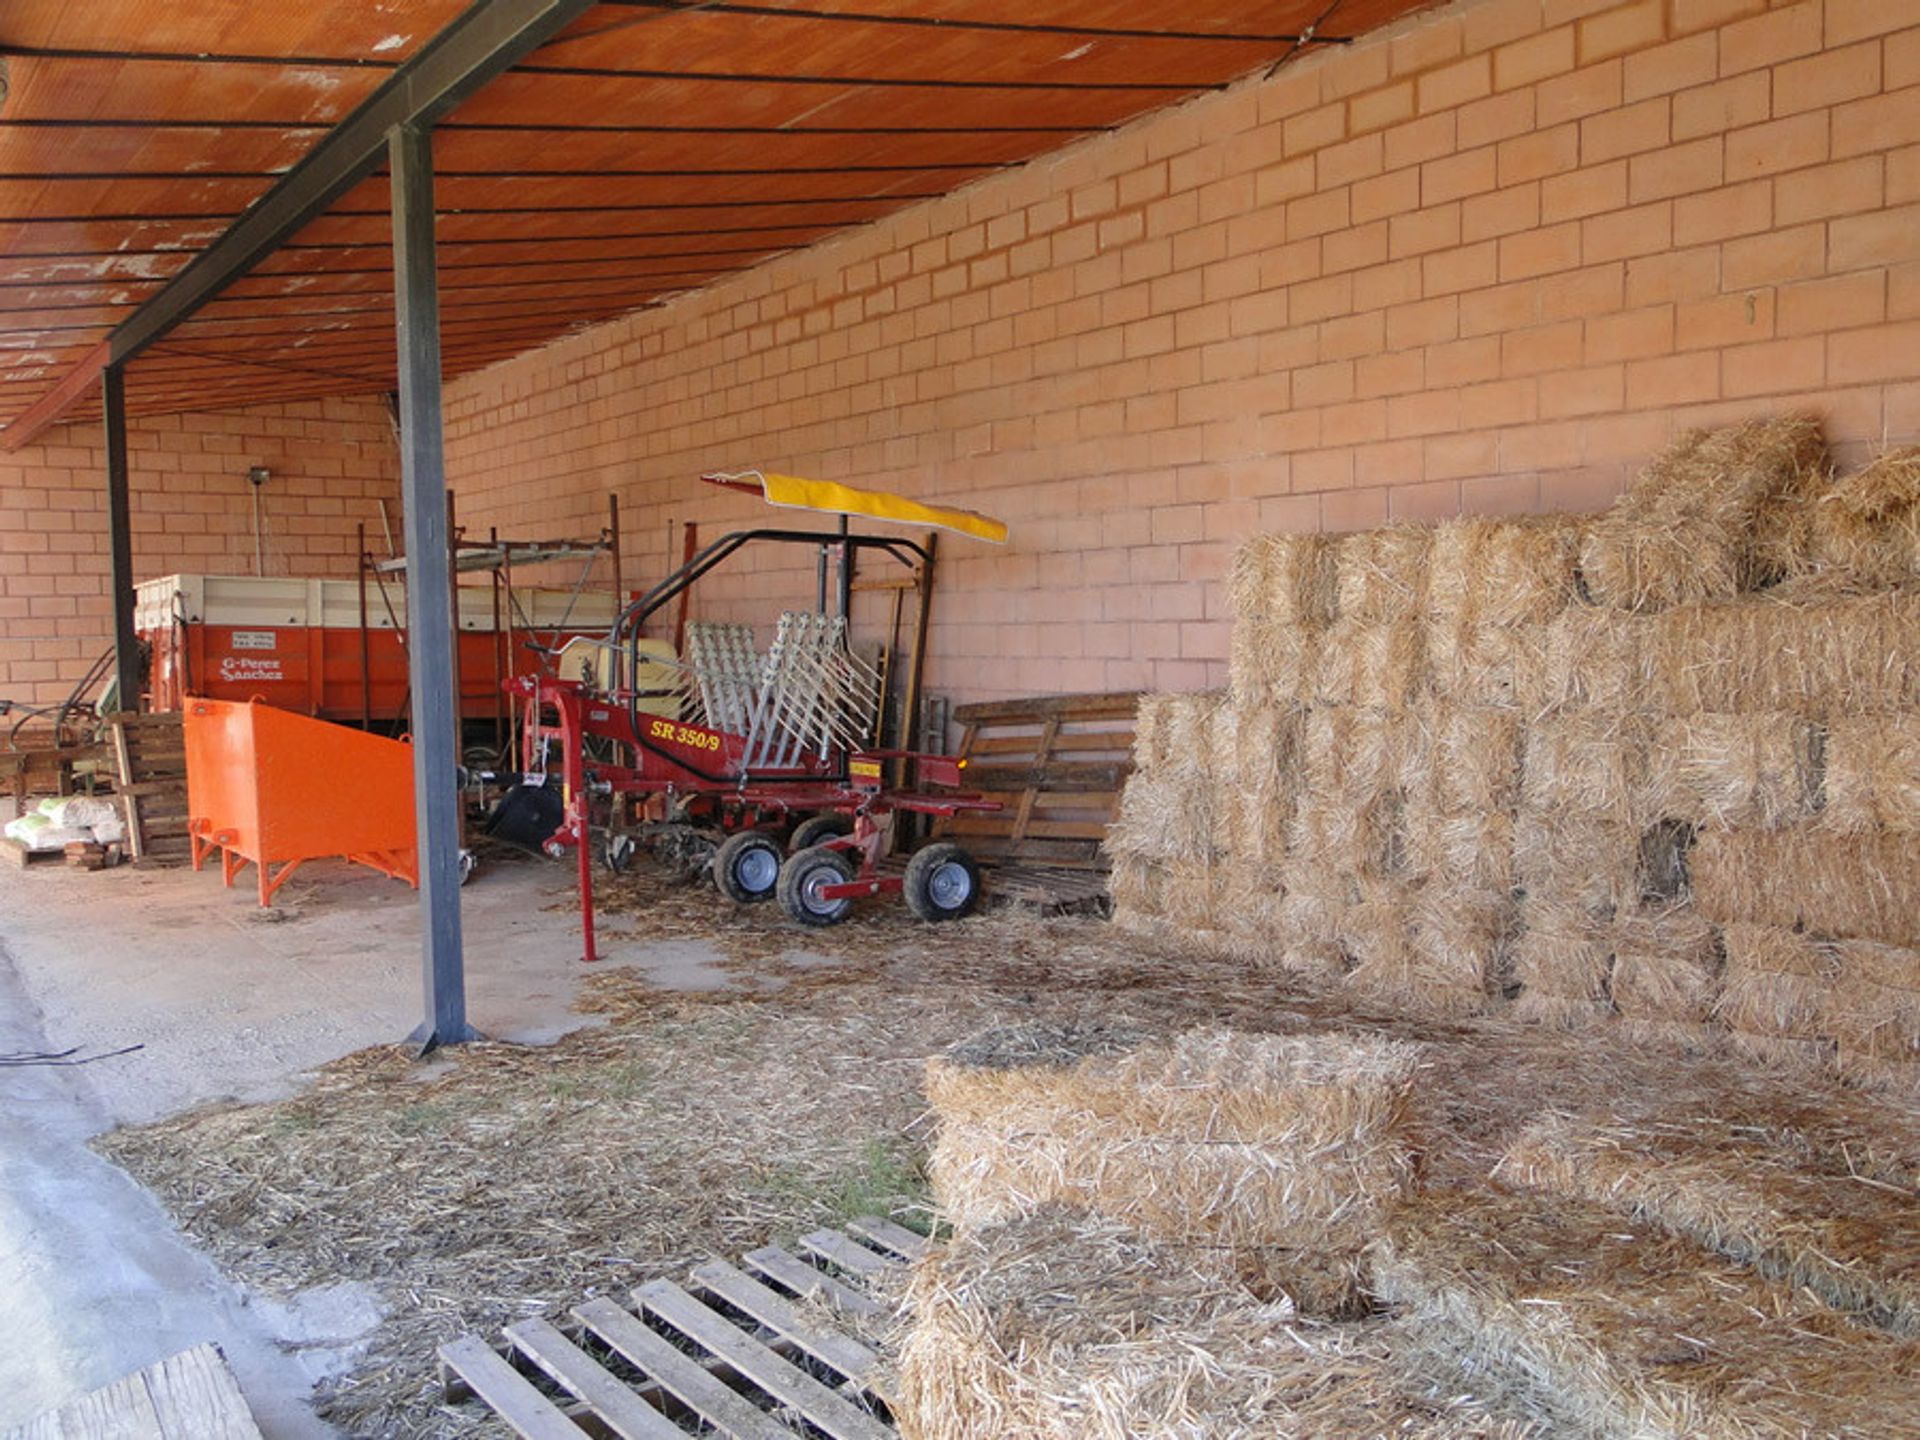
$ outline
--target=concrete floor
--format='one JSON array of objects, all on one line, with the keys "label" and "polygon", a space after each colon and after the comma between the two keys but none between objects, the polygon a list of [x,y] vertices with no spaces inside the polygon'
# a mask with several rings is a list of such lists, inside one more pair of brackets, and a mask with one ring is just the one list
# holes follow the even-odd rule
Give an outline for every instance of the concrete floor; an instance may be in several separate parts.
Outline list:
[{"label": "concrete floor", "polygon": [[[416,897],[399,883],[338,863],[309,866],[284,889],[274,911],[260,912],[249,887],[224,891],[215,872],[118,870],[89,874],[55,865],[0,871],[0,1054],[140,1045],[140,1051],[76,1068],[0,1068],[0,1333],[0,1431],[201,1340],[221,1344],[269,1438],[329,1435],[306,1402],[314,1381],[352,1361],[355,1340],[379,1318],[378,1302],[346,1285],[304,1295],[290,1306],[249,1295],[223,1278],[146,1191],[86,1147],[89,1136],[220,1099],[262,1100],[290,1093],[314,1067],[368,1045],[404,1039],[422,1014]],[[564,909],[568,872],[532,861],[485,867],[463,893],[471,1021],[490,1037],[540,1044],[589,1022],[570,1010],[581,977],[577,929]],[[628,941],[608,961],[639,966],[663,984],[704,989],[727,983],[716,953],[687,942],[649,948]]]}]

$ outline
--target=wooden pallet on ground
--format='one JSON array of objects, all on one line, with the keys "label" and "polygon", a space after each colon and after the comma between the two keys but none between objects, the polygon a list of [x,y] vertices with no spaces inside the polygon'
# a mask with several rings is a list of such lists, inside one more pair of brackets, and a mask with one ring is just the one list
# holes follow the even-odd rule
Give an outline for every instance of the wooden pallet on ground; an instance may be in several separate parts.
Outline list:
[{"label": "wooden pallet on ground", "polygon": [[32,865],[64,862],[66,858],[64,849],[36,850],[11,837],[0,836],[0,859],[16,868],[25,869]]},{"label": "wooden pallet on ground", "polygon": [[137,865],[167,865],[187,863],[192,856],[187,827],[186,761],[181,716],[176,712],[157,713],[119,713],[107,717],[118,779],[116,788],[125,814],[127,851]]},{"label": "wooden pallet on ground", "polygon": [[213,1440],[261,1440],[261,1432],[218,1346],[208,1343],[183,1351],[5,1433],[4,1440]]},{"label": "wooden pallet on ground", "polygon": [[108,761],[111,749],[104,745],[55,745],[39,731],[27,730],[12,738],[12,748],[0,750],[0,783],[11,793],[17,813],[24,813],[30,806],[30,797],[36,795],[65,795],[73,792],[76,772],[89,764]]},{"label": "wooden pallet on ground", "polygon": [[448,1401],[475,1396],[526,1440],[576,1440],[584,1433],[669,1440],[716,1432],[742,1440],[792,1440],[821,1434],[832,1440],[897,1440],[876,1384],[880,1354],[831,1322],[831,1312],[872,1317],[883,1309],[864,1287],[868,1281],[924,1254],[925,1239],[877,1217],[861,1217],[842,1230],[821,1229],[801,1238],[795,1251],[771,1245],[747,1254],[739,1267],[715,1260],[694,1268],[684,1286],[658,1280],[632,1290],[630,1307],[602,1297],[574,1306],[564,1327],[534,1319],[507,1326],[502,1351],[471,1334],[439,1348]]},{"label": "wooden pallet on ground", "polygon": [[1139,692],[1110,692],[979,703],[957,707],[953,716],[965,728],[958,754],[967,761],[965,784],[1003,803],[1000,813],[956,816],[935,825],[935,836],[960,842],[992,869],[994,894],[1045,905],[1075,905],[1104,898],[1106,863],[1100,850],[1132,764],[1133,727]]}]

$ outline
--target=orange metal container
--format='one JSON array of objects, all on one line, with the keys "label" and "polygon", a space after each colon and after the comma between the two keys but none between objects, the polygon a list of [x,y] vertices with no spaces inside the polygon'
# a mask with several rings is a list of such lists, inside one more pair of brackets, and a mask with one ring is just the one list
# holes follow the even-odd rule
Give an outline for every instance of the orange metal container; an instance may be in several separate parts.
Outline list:
[{"label": "orange metal container", "polygon": [[195,869],[218,849],[226,885],[249,862],[256,866],[261,906],[269,905],[275,892],[305,860],[339,856],[418,887],[412,752],[411,745],[266,705],[189,697],[183,707],[189,823]]}]

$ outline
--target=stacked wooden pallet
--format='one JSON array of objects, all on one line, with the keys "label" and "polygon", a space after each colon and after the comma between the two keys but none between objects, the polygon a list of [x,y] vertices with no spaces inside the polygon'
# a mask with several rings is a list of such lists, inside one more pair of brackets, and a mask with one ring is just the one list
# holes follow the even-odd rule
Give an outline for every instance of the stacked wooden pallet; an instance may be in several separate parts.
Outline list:
[{"label": "stacked wooden pallet", "polygon": [[128,853],[136,864],[167,865],[186,863],[190,858],[187,808],[185,748],[180,713],[128,713],[109,715],[109,731],[117,775],[117,788],[125,814]]},{"label": "stacked wooden pallet", "polygon": [[941,822],[935,833],[963,844],[992,869],[995,895],[1046,904],[1062,904],[1104,896],[1106,864],[1101,848],[1131,767],[1137,692],[1112,692],[981,703],[957,707],[953,716],[964,728],[959,754],[967,761],[965,783],[1005,806],[999,813],[961,816]]},{"label": "stacked wooden pallet", "polygon": [[883,1403],[871,1390],[881,1358],[875,1350],[832,1325],[820,1304],[848,1315],[876,1317],[882,1308],[863,1288],[864,1282],[922,1255],[924,1239],[882,1219],[862,1216],[844,1231],[822,1230],[801,1238],[798,1254],[772,1245],[749,1253],[739,1267],[715,1260],[694,1268],[686,1286],[656,1280],[631,1292],[632,1309],[602,1297],[573,1307],[566,1332],[542,1319],[507,1326],[505,1355],[472,1334],[440,1348],[448,1400],[476,1396],[527,1440],[566,1440],[586,1432],[669,1440],[715,1432],[748,1440],[789,1440],[821,1434],[835,1440],[896,1440]]}]

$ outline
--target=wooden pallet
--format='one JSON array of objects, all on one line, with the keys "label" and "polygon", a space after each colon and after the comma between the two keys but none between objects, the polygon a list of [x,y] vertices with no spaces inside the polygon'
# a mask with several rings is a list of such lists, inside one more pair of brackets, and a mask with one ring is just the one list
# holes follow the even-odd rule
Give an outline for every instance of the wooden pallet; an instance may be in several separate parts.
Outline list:
[{"label": "wooden pallet", "polygon": [[0,859],[16,868],[25,869],[33,865],[41,865],[66,861],[65,849],[45,850],[33,850],[21,842],[10,837],[0,836]]},{"label": "wooden pallet", "polygon": [[204,1343],[137,1372],[5,1433],[5,1440],[185,1440],[260,1440],[261,1433],[233,1376],[217,1346]]},{"label": "wooden pallet", "polygon": [[936,824],[935,835],[962,843],[994,871],[994,892],[1044,903],[1073,903],[1103,896],[1106,865],[1100,849],[1130,768],[1138,692],[1113,692],[982,703],[956,707],[955,717],[964,727],[959,754],[967,760],[966,784],[1003,803],[1000,813],[957,816]]},{"label": "wooden pallet", "polygon": [[29,807],[29,797],[36,795],[64,795],[72,793],[76,770],[90,762],[106,762],[110,753],[109,747],[102,745],[57,746],[48,741],[43,743],[37,731],[25,731],[12,742],[20,748],[0,750],[0,780],[12,795],[17,813],[24,813]]},{"label": "wooden pallet", "polygon": [[176,712],[157,713],[121,713],[107,717],[126,826],[127,851],[136,865],[169,865],[189,862],[191,853],[187,827],[186,762],[181,716]]},{"label": "wooden pallet", "polygon": [[507,1326],[502,1350],[471,1334],[440,1347],[442,1380],[449,1403],[475,1396],[526,1440],[576,1440],[584,1433],[662,1440],[716,1432],[742,1440],[796,1440],[821,1434],[833,1440],[897,1440],[881,1396],[873,1389],[881,1356],[800,1301],[813,1299],[845,1314],[875,1316],[882,1310],[863,1284],[924,1254],[925,1239],[877,1217],[861,1217],[842,1230],[822,1229],[801,1238],[796,1253],[773,1245],[748,1253],[739,1267],[715,1260],[694,1268],[685,1286],[657,1280],[631,1291],[631,1309],[601,1297],[573,1307],[564,1327],[537,1319]]}]

